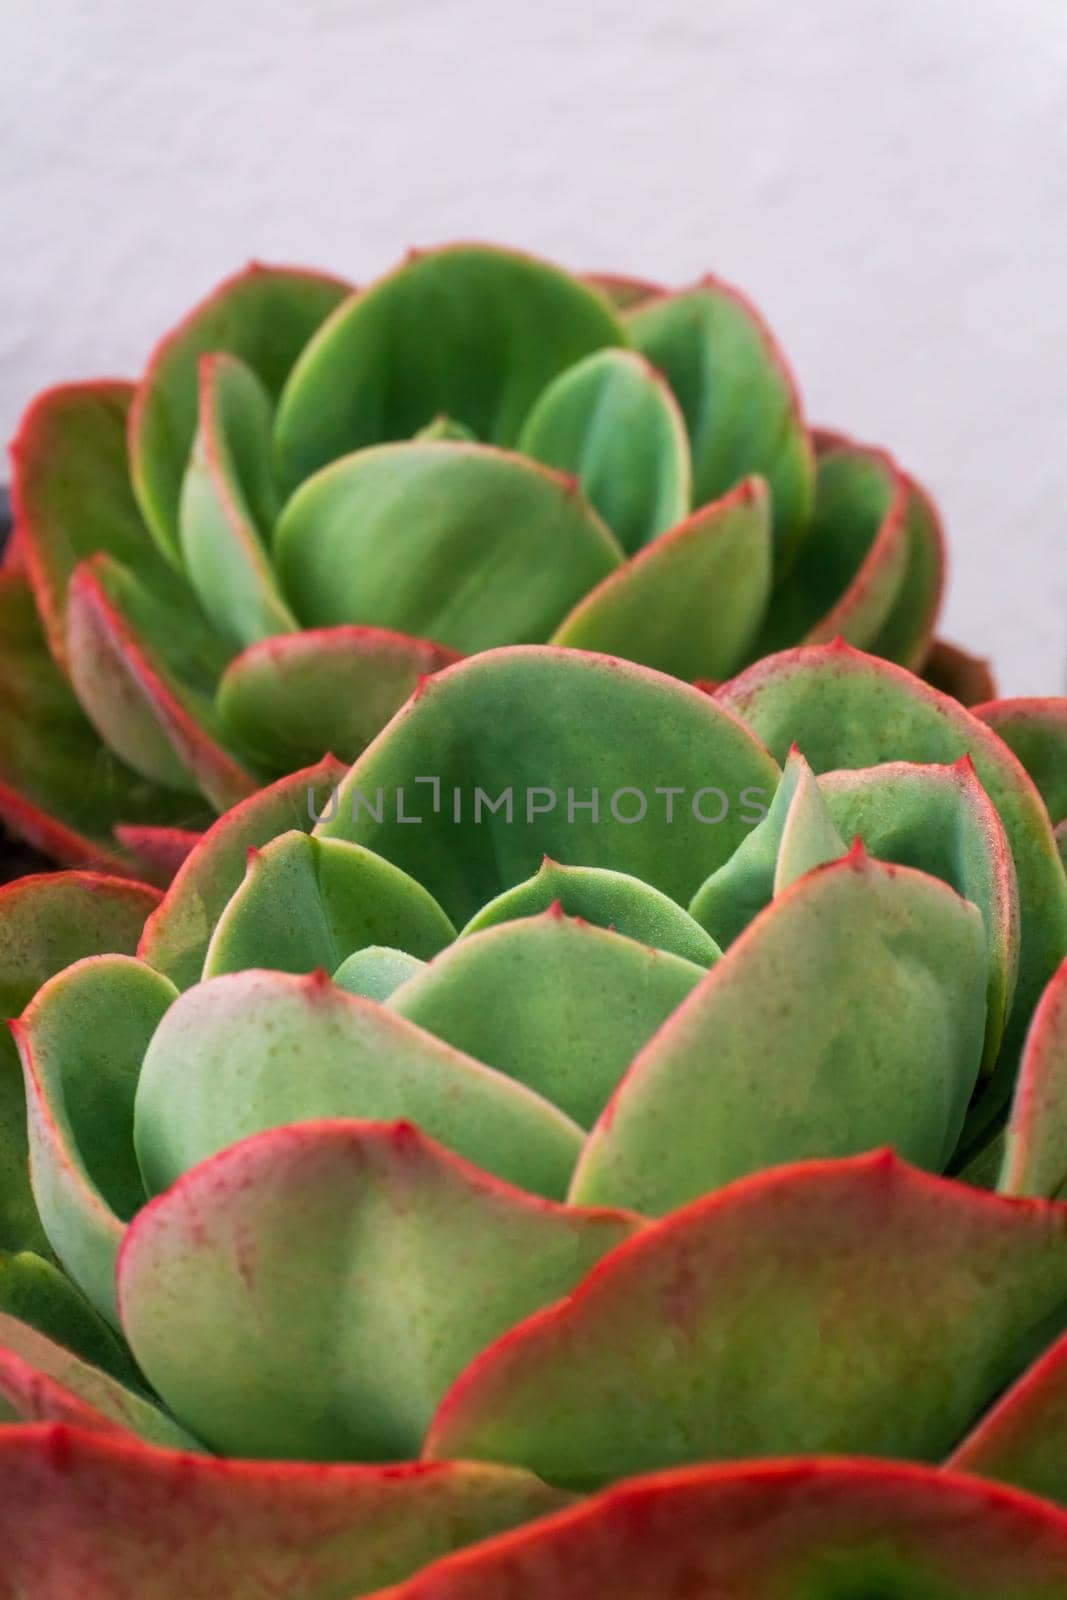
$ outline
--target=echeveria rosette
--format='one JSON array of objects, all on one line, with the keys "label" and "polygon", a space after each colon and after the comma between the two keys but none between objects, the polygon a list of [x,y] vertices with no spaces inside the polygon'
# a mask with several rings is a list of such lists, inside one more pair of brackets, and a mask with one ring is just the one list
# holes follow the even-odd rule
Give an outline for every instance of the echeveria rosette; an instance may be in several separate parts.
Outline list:
[{"label": "echeveria rosette", "polygon": [[[0,813],[66,864],[153,872],[163,882],[189,832],[271,779],[332,752],[353,760],[424,677],[484,648],[545,641],[619,655],[688,680],[721,681],[767,650],[837,636],[917,670],[930,658],[944,562],[938,516],[924,492],[883,453],[806,427],[791,372],[759,315],[735,290],[713,278],[676,294],[614,279],[583,279],[507,250],[465,245],[413,255],[363,292],[313,272],[254,266],[224,283],[159,344],[138,385],[103,380],[46,391],[28,408],[13,447],[16,560],[0,581],[0,675],[10,707],[0,734]],[[986,699],[994,690],[949,653],[937,668],[951,685]]]},{"label": "echeveria rosette", "polygon": [[[68,873],[0,894],[0,953],[14,1008],[39,984],[15,1029],[24,1069],[33,1196],[15,1159],[4,1164],[4,1216],[38,1219],[0,1280],[0,1483],[5,1572],[27,1592],[56,1590],[91,1569],[113,1599],[213,1595],[334,1600],[400,1584],[396,1597],[603,1593],[667,1600],[714,1578],[725,1597],[865,1593],[1055,1597],[1067,1582],[1067,1337],[1067,1117],[1067,883],[1038,790],[991,727],[894,666],[837,645],[785,652],[711,696],[638,666],[581,652],[512,647],[455,665],[428,682],[346,774],[326,763],[243,800],[194,847],[166,895]],[[674,815],[627,821],[655,778]],[[76,909],[106,889],[97,924],[74,936]],[[515,811],[470,806],[511,786]]]}]

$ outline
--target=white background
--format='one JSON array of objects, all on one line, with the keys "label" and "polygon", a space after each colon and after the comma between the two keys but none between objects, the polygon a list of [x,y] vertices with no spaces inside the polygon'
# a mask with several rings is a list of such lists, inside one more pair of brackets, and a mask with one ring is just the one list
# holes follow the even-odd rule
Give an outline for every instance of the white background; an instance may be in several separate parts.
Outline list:
[{"label": "white background", "polygon": [[1006,692],[1062,691],[1067,659],[1067,4],[1060,0],[677,0],[636,7],[625,0],[293,0],[5,0],[0,58],[0,427],[9,435],[30,392],[59,378],[135,373],[152,339],[214,280],[251,257],[319,264],[365,281],[407,248],[472,235],[523,245],[577,267],[611,267],[680,283],[710,268],[742,284],[766,311],[797,368],[811,417],[889,446],[938,496],[954,551],[945,632],[994,657]]}]

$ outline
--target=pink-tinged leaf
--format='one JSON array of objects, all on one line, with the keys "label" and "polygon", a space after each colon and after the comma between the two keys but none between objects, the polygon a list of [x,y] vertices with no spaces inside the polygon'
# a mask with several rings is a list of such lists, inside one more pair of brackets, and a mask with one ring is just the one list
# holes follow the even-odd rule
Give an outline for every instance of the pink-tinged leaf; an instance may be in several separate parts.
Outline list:
[{"label": "pink-tinged leaf", "polygon": [[350,286],[330,277],[304,270],[265,266],[255,263],[222,283],[157,345],[137,390],[129,420],[129,450],[134,493],[163,553],[177,565],[179,558],[179,503],[182,483],[198,425],[198,364],[201,356],[219,351],[233,355],[252,368],[273,399],[279,395],[294,362],[321,323],[350,292]]},{"label": "pink-tinged leaf", "polygon": [[1062,1505],[1067,1504],[1067,1335],[1053,1344],[993,1406],[952,1455],[948,1465],[959,1470],[1002,1481]]},{"label": "pink-tinged leaf", "polygon": [[991,664],[988,660],[969,653],[949,641],[935,638],[921,669],[921,675],[933,687],[953,697],[965,706],[973,706],[996,698],[997,690]]},{"label": "pink-tinged leaf", "polygon": [[158,1026],[178,992],[166,978],[127,955],[96,955],[67,967],[43,985],[12,1029],[22,1061],[26,1092],[30,1166],[34,1194],[45,1232],[67,1272],[100,1314],[116,1325],[115,1264],[127,1221],[147,1200],[134,1152],[134,1097],[145,1053]]},{"label": "pink-tinged leaf", "polygon": [[584,281],[606,296],[616,308],[622,311],[636,309],[637,306],[667,293],[666,289],[659,285],[643,279],[621,274],[609,273],[587,273],[583,275]]},{"label": "pink-tinged leaf", "polygon": [[72,681],[81,703],[109,746],[152,781],[180,791],[201,792],[220,809],[253,792],[257,783],[220,742],[213,693],[225,659],[224,652],[197,614],[180,603],[185,596],[172,597],[141,585],[133,573],[100,554],[79,565],[69,589],[68,638]]},{"label": "pink-tinged leaf", "polygon": [[1007,1135],[1005,1154],[999,1185],[1001,1191],[1012,1195],[1061,1196],[1067,1189],[1067,959],[1050,981],[1033,1014],[1023,1053]]},{"label": "pink-tinged leaf", "polygon": [[0,1313],[0,1424],[15,1422],[66,1423],[81,1429],[121,1436],[133,1435],[165,1447],[187,1450],[200,1448],[196,1440],[146,1398],[16,1318]]},{"label": "pink-tinged leaf", "polygon": [[61,386],[39,394],[24,414],[11,449],[13,509],[25,563],[51,652],[64,668],[68,660],[66,630],[67,587],[79,561],[101,550],[136,569],[158,567],[159,557],[131,492],[126,443],[127,420],[134,386],[114,380]]},{"label": "pink-tinged leaf", "polygon": [[0,574],[0,760],[0,818],[13,834],[64,865],[98,867],[109,872],[138,876],[138,869],[118,847],[113,830],[118,822],[199,825],[209,814],[203,804],[154,785],[130,769],[103,745],[48,651],[28,583],[22,574],[13,571]]},{"label": "pink-tinged leaf", "polygon": [[5,1552],[2,1581],[9,1594],[50,1600],[278,1600],[348,1600],[402,1579],[444,1553],[557,1509],[567,1499],[528,1474],[474,1464],[367,1466],[321,1466],[217,1461],[60,1426],[31,1426],[0,1429],[0,1544]]},{"label": "pink-tinged leaf", "polygon": [[143,1372],[176,1415],[222,1454],[383,1462],[417,1455],[426,1426],[448,1385],[478,1352],[522,1318],[572,1289],[604,1254],[643,1226],[632,1214],[547,1204],[461,1161],[407,1123],[337,1122],[310,1123],[261,1134],[194,1168],[135,1218],[121,1252],[118,1279],[123,1326]]},{"label": "pink-tinged leaf", "polygon": [[1067,819],[1067,697],[1021,698],[988,701],[973,708],[973,714],[989,725],[1018,757],[1039,790],[1054,824]]},{"label": "pink-tinged leaf", "polygon": [[748,1464],[735,1470],[704,1466],[624,1483],[530,1528],[503,1535],[437,1564],[374,1600],[678,1600],[1000,1600],[1059,1600],[1067,1591],[1067,1515],[1040,1500],[956,1473],[912,1466],[826,1458]]},{"label": "pink-tinged leaf", "polygon": [[147,875],[155,881],[169,884],[192,850],[202,841],[203,833],[184,829],[120,824],[115,827],[116,837],[137,863],[143,863]]},{"label": "pink-tinged leaf", "polygon": [[18,1052],[2,1020],[21,1013],[38,989],[56,973],[85,956],[111,950],[133,952],[147,916],[159,902],[159,892],[148,886],[93,874],[72,872],[29,877],[0,888],[0,1247],[48,1252],[49,1245],[29,1186],[26,1104]]},{"label": "pink-tinged leaf", "polygon": [[267,771],[286,772],[319,759],[328,749],[346,761],[354,761],[416,689],[422,679],[461,659],[457,652],[430,641],[382,629],[352,625],[302,631],[265,640],[243,652],[228,667],[219,685],[218,706],[222,721],[235,746]]},{"label": "pink-tinged leaf", "polygon": [[577,604],[554,633],[553,643],[618,655],[689,681],[701,678],[723,678],[746,659],[763,617],[770,591],[772,552],[769,496],[763,479],[749,478],[721,499],[706,506],[653,541],[609,575]]},{"label": "pink-tinged leaf", "polygon": [[674,1213],[608,1254],[570,1297],[520,1324],[474,1361],[443,1401],[427,1437],[426,1455],[522,1462],[550,1481],[588,1489],[629,1473],[697,1461],[769,1455],[845,1453],[939,1461],[1032,1355],[1036,1338],[1052,1335],[1067,1322],[1067,1207],[1008,1200],[919,1172],[884,1151],[850,1160],[781,1167],[742,1181]]},{"label": "pink-tinged leaf", "polygon": [[330,797],[346,772],[344,765],[329,755],[316,764],[281,779],[231,809],[214,823],[183,862],[157,911],[148,919],[136,954],[183,990],[201,978],[205,955],[220,914],[245,877],[249,849],[262,848],[275,837],[296,827],[308,831],[328,808]]}]

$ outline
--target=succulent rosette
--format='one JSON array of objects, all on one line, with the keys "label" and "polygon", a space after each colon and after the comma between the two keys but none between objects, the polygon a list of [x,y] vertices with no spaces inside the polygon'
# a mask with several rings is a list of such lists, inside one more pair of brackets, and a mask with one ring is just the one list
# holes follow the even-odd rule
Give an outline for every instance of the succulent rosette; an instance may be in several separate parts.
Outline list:
[{"label": "succulent rosette", "polygon": [[352,761],[424,677],[486,648],[544,641],[618,655],[687,680],[721,681],[769,650],[836,637],[919,671],[967,699],[994,693],[982,664],[932,640],[944,565],[939,519],[926,493],[882,451],[807,429],[791,374],[761,318],[735,290],[712,278],[678,293],[612,279],[585,280],[508,250],[462,245],[413,255],[365,291],[312,272],[255,266],[224,283],[157,346],[139,383],[91,382],[50,389],[29,406],[12,449],[16,533],[0,584],[0,816],[63,863],[167,875],[212,815],[329,750]]},{"label": "succulent rosette", "polygon": [[578,650],[513,646],[483,653],[429,679],[348,770],[327,759],[237,804],[193,848],[167,891],[80,871],[24,880],[0,892],[0,999],[18,1019],[3,1067],[0,1303],[0,1569],[12,1595],[327,1600],[388,1591],[392,1600],[854,1597],[1053,1600],[1067,1591],[1067,880],[1042,795],[996,725],[877,657],[834,644],[774,655],[710,694],[637,664]]}]

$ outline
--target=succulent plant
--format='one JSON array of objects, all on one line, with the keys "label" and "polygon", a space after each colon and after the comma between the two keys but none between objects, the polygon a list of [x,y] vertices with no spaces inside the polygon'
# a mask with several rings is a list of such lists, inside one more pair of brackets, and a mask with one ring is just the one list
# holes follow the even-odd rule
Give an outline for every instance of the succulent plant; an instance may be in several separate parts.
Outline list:
[{"label": "succulent plant", "polygon": [[428,680],[348,770],[328,758],[236,804],[193,848],[167,891],[79,871],[29,879],[0,891],[0,1002],[18,1019],[0,1080],[0,1405],[0,1569],[13,1594],[148,1600],[334,1600],[387,1590],[391,1600],[638,1599],[1055,1600],[1067,1593],[1067,886],[1048,810],[1010,741],[1052,792],[1061,705],[970,712],[898,666],[839,644],[788,649],[708,693],[641,666],[578,650],[518,646],[487,651]]},{"label": "succulent plant", "polygon": [[792,376],[762,319],[736,291],[713,278],[675,294],[619,279],[584,280],[507,250],[464,245],[415,255],[364,292],[311,272],[255,266],[222,284],[158,345],[139,384],[91,381],[48,390],[29,406],[12,449],[16,533],[0,583],[0,677],[7,708],[0,734],[0,818],[64,864],[166,873],[214,813],[330,751],[352,761],[425,675],[485,648],[546,641],[618,655],[689,680],[723,680],[767,651],[836,636],[919,671],[961,696],[987,700],[994,693],[983,665],[932,640],[944,569],[940,522],[927,494],[883,452],[806,428]]}]

